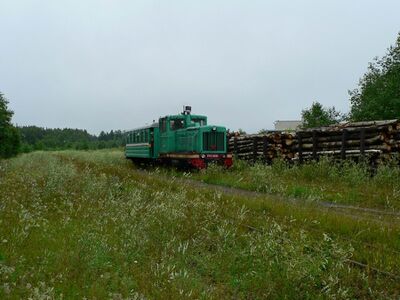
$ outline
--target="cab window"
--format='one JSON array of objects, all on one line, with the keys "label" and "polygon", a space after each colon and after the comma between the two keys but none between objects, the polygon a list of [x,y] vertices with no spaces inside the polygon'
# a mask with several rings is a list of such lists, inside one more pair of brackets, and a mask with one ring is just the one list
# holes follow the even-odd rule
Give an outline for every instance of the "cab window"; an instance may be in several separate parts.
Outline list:
[{"label": "cab window", "polygon": [[171,130],[175,130],[184,128],[184,120],[182,119],[171,119],[170,122],[170,128]]}]

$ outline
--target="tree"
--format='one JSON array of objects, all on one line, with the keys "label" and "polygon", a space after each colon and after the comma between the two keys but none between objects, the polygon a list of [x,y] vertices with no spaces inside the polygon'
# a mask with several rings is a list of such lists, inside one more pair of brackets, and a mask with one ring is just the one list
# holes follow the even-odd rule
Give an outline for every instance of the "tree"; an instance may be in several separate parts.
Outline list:
[{"label": "tree", "polygon": [[13,111],[12,111],[7,108],[8,102],[4,97],[2,93],[0,93],[0,158],[7,158],[15,155],[18,153],[20,146],[20,138],[18,130],[12,125],[11,120],[13,115]]},{"label": "tree", "polygon": [[237,132],[240,134],[238,135],[246,135],[247,134],[246,131],[242,130],[244,129],[239,128]]},{"label": "tree", "polygon": [[99,136],[98,139],[98,140],[102,141],[105,141],[107,138],[107,134],[103,131],[101,131]]},{"label": "tree", "polygon": [[302,116],[303,128],[310,128],[317,127],[326,126],[340,122],[344,117],[340,112],[336,111],[335,107],[331,107],[325,108],[321,103],[317,102],[313,102],[312,106],[308,109],[302,110]]},{"label": "tree", "polygon": [[359,87],[349,92],[351,105],[350,119],[354,121],[372,120],[395,119],[400,118],[400,32],[395,45],[388,48],[387,54],[381,58],[375,58],[373,62],[369,64],[368,70],[359,81]]}]

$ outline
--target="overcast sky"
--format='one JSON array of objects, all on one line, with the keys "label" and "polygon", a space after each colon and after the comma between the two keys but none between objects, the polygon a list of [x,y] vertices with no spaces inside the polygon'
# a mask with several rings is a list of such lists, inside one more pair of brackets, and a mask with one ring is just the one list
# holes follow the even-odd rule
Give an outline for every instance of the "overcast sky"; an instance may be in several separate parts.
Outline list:
[{"label": "overcast sky", "polygon": [[369,62],[376,56],[382,56],[395,40],[400,28],[400,0],[359,0],[237,1],[188,1],[133,1],[101,0],[93,1],[46,1],[0,0],[0,91],[8,98],[15,113],[14,122],[23,125],[82,128],[97,134],[102,130],[129,129],[149,123],[160,116],[180,112],[184,104],[192,105],[194,113],[207,115],[210,123],[234,129],[242,128],[249,132],[254,132],[262,128],[272,128],[275,120],[299,120],[301,110],[316,100],[345,112],[349,109],[348,90],[356,87]]}]

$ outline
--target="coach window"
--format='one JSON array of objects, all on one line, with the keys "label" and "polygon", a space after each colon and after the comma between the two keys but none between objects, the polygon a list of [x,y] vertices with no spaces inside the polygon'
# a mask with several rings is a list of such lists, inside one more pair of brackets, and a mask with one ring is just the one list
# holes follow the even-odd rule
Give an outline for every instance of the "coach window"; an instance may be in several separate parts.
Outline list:
[{"label": "coach window", "polygon": [[166,124],[166,118],[162,118],[161,120],[160,118],[160,130],[161,132],[165,132],[167,127]]}]

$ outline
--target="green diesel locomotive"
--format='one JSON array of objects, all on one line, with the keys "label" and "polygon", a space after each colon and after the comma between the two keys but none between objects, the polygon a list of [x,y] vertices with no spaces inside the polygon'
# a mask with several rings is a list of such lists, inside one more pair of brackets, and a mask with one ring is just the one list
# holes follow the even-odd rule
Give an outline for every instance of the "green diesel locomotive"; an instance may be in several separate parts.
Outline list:
[{"label": "green diesel locomotive", "polygon": [[207,117],[200,115],[191,115],[191,106],[185,106],[183,113],[176,115],[171,115],[160,118],[158,122],[151,125],[135,129],[127,132],[126,138],[125,157],[139,163],[148,163],[152,162],[185,164],[198,169],[206,168],[209,162],[216,162],[224,165],[229,168],[232,164],[232,154],[227,153],[227,136],[225,127],[219,126],[207,125]]}]

